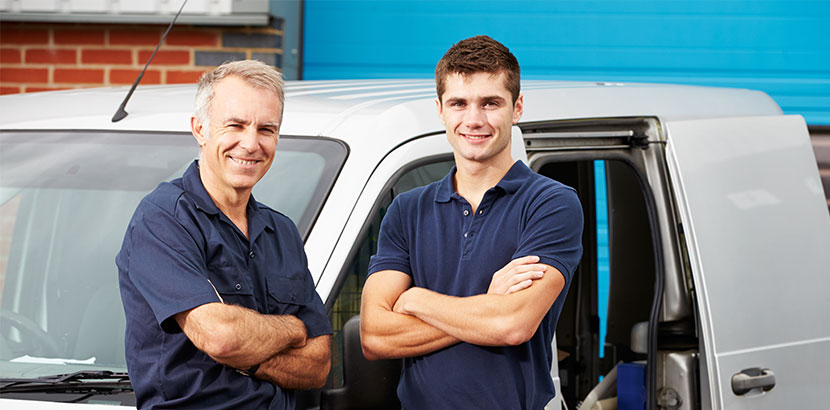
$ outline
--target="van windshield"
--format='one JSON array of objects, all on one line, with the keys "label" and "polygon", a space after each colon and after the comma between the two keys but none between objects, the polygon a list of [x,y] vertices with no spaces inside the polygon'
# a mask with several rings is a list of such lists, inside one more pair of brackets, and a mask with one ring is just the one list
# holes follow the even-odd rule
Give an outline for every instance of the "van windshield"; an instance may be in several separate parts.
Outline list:
[{"label": "van windshield", "polygon": [[[0,378],[64,374],[87,369],[126,371],[124,355],[124,313],[120,298],[115,257],[120,248],[127,225],[139,201],[161,182],[178,178],[198,155],[198,146],[191,135],[178,133],[75,131],[70,132],[0,132]],[[272,168],[253,190],[255,199],[283,213],[297,223],[301,236],[306,237],[347,154],[347,149],[342,143],[330,139],[281,136]]]}]

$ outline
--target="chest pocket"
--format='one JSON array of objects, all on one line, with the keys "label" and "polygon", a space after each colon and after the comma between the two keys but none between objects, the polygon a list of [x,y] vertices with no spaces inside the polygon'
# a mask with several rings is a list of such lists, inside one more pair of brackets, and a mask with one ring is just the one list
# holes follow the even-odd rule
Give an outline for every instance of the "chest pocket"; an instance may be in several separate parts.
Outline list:
[{"label": "chest pocket", "polygon": [[208,266],[210,281],[225,303],[243,306],[251,309],[256,310],[256,303],[250,283],[241,272],[237,272],[238,268],[231,266],[218,266]]},{"label": "chest pocket", "polygon": [[273,314],[285,314],[294,315],[298,313],[302,307],[308,303],[306,292],[306,277],[303,275],[295,278],[278,276],[270,276],[267,278],[268,298],[268,304],[269,312]]}]

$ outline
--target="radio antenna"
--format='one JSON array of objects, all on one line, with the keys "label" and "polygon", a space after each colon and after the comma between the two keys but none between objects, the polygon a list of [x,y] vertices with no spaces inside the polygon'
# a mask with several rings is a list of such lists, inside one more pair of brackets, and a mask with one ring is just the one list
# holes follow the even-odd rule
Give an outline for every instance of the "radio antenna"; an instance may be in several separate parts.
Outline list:
[{"label": "radio antenna", "polygon": [[151,62],[181,13],[187,1],[188,0],[184,0],[179,10],[164,33],[162,37],[141,72],[136,79],[125,98],[122,102],[111,120],[113,122],[117,122],[125,118],[128,114],[125,109],[127,103],[138,85],[139,84]]}]

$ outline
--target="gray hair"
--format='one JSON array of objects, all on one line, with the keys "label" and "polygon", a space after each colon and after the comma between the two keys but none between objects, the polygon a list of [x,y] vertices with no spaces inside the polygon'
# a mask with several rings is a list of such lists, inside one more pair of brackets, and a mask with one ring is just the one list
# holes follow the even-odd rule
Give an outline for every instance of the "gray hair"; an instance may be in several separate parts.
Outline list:
[{"label": "gray hair", "polygon": [[274,68],[256,60],[242,60],[240,61],[227,62],[212,70],[202,75],[198,84],[195,102],[195,115],[203,124],[207,125],[209,121],[209,111],[214,95],[214,87],[221,80],[230,76],[237,76],[253,87],[260,88],[273,92],[278,98],[280,103],[281,115],[284,108],[284,85],[282,74]]}]

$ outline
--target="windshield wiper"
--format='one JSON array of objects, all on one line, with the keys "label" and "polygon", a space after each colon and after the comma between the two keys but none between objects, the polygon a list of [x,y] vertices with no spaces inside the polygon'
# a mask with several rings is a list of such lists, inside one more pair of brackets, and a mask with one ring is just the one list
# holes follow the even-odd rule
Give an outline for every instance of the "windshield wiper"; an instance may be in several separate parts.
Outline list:
[{"label": "windshield wiper", "polygon": [[33,378],[0,378],[0,393],[27,392],[47,392],[82,393],[96,392],[102,394],[107,394],[133,390],[127,372],[97,371],[86,370],[73,373]]}]

